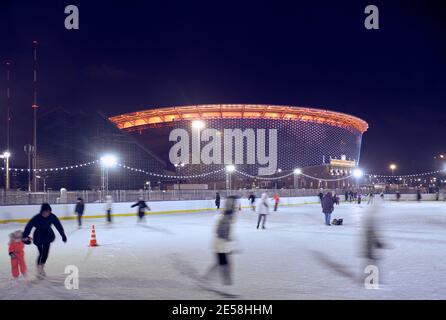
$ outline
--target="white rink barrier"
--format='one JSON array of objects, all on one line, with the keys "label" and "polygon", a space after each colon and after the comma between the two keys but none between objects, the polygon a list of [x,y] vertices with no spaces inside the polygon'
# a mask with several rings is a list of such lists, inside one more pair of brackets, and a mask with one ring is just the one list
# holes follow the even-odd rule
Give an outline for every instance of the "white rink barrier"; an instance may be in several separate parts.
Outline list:
[{"label": "white rink barrier", "polygon": [[[157,201],[147,202],[151,209],[147,214],[169,214],[178,213],[207,212],[216,210],[215,205],[215,200],[188,200],[186,201]],[[16,205],[14,206],[0,206],[0,223],[15,222],[26,222],[33,216],[39,212],[40,205]],[[87,203],[83,218],[105,218],[105,203]],[[315,196],[307,197],[284,197],[280,199],[280,206],[288,206],[315,203],[319,203],[319,198]],[[54,213],[61,219],[75,219],[74,210],[75,204],[54,204],[52,207]],[[132,216],[136,215],[136,208],[131,208],[132,202],[126,202],[122,203],[113,203],[112,216]],[[400,201],[416,201],[416,194],[401,194]],[[422,194],[422,201],[436,201],[436,194]],[[390,201],[396,201],[396,194],[385,194],[385,200]],[[249,203],[247,199],[241,199],[241,206],[248,209]],[[444,194],[440,194],[440,201],[446,201]],[[224,198],[221,201],[221,208],[224,208]],[[342,202],[344,199],[344,195],[339,195]],[[367,197],[362,200],[367,201]],[[378,193],[375,197],[379,197]]]},{"label": "white rink barrier", "polygon": [[[151,209],[147,214],[167,214],[180,213],[203,212],[207,212],[216,210],[215,204],[215,200],[190,200],[186,201],[152,201],[147,203]],[[14,206],[0,206],[0,223],[15,222],[26,222],[32,217],[39,212],[40,205],[16,205]],[[51,206],[53,211],[59,218],[64,220],[77,218],[74,213],[75,204],[55,204]],[[87,203],[85,206],[84,218],[105,218],[105,203]],[[136,216],[136,207],[131,209],[131,205],[135,202],[126,202],[122,203],[113,203],[112,216]],[[318,197],[286,197],[280,199],[280,205],[297,205],[311,203],[316,203],[319,201]],[[249,207],[249,203],[247,199],[242,199],[241,202],[242,207]],[[220,208],[224,208],[224,199],[221,199],[221,204]]]},{"label": "white rink barrier", "polygon": [[[416,201],[417,199],[417,195],[415,194],[401,194],[400,202],[401,201]],[[421,197],[421,201],[435,201],[437,196],[437,195],[432,193],[430,194],[422,194]],[[384,199],[388,201],[396,201],[396,194],[385,194]],[[440,193],[439,198],[440,202],[445,200],[445,195]],[[378,196],[380,195],[374,195],[376,196],[374,197]]]}]

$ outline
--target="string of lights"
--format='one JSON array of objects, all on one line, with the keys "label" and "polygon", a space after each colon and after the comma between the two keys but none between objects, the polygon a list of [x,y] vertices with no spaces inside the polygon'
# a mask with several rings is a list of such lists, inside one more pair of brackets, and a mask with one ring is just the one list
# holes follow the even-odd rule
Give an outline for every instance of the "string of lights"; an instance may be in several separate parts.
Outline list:
[{"label": "string of lights", "polygon": [[277,180],[285,178],[290,176],[294,174],[295,173],[289,173],[285,175],[278,177],[269,177],[255,176],[236,170],[233,171],[247,177],[260,180],[269,180],[269,181],[273,180]]},{"label": "string of lights", "polygon": [[439,170],[428,172],[419,173],[415,174],[399,175],[381,175],[368,173],[364,174],[368,176],[371,178],[411,178],[423,176],[428,176],[438,174],[444,172],[446,172],[446,169],[442,169],[444,170]]},{"label": "string of lights", "polygon": [[[151,172],[141,169],[135,168],[122,164],[118,163],[117,166],[131,171],[138,172],[155,177],[173,179],[181,179],[200,178],[225,171],[225,168],[205,173],[190,175],[169,175]],[[332,181],[340,181],[352,178],[353,175],[344,176],[339,178],[327,179],[312,176],[301,172],[300,170],[298,174],[291,172],[281,176],[272,177],[256,176],[237,170],[233,171],[239,174],[254,179],[270,181],[283,179],[293,175],[305,177],[316,180],[329,182]],[[363,174],[370,179],[375,178],[390,178],[395,179],[412,178],[435,175],[446,172],[446,169],[434,171],[402,175],[387,175],[368,173]],[[30,170],[33,172],[55,172],[64,171],[86,167],[100,163],[100,160],[95,160],[90,162],[89,162],[58,167],[34,169]],[[29,172],[30,169],[20,168],[9,168],[9,172]],[[6,167],[0,167],[0,170],[5,171]]]},{"label": "string of lights", "polygon": [[118,165],[118,166],[128,170],[136,172],[140,172],[144,174],[162,178],[175,179],[199,178],[204,177],[224,171],[226,169],[221,169],[210,172],[195,175],[191,175],[187,176],[188,175],[183,175],[177,176],[179,175],[168,175],[149,172],[144,170],[130,167],[125,165],[119,164]]},{"label": "string of lights", "polygon": [[[18,172],[31,172],[29,171],[36,172],[54,172],[63,171],[80,168],[85,167],[99,163],[99,160],[78,164],[65,166],[63,167],[46,168],[34,169],[14,168],[9,168],[9,171]],[[0,167],[0,169],[4,171],[6,167]]]},{"label": "string of lights", "polygon": [[[247,177],[260,180],[269,180],[269,181],[273,180],[277,180],[281,179],[286,178],[295,174],[294,172],[289,173],[282,176],[276,177],[265,177],[249,175],[249,174],[236,170],[234,171],[246,177]],[[331,181],[340,181],[351,178],[352,177],[351,175],[333,179],[326,179],[318,177],[311,176],[303,173],[298,173],[300,174],[296,174],[297,176],[303,176],[311,179],[330,182]]]}]

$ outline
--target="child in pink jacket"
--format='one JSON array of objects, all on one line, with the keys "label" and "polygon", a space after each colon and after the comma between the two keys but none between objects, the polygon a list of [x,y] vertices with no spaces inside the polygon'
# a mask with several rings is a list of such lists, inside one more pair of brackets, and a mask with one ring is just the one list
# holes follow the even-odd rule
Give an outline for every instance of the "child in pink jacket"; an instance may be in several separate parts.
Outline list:
[{"label": "child in pink jacket", "polygon": [[22,240],[23,231],[18,230],[10,234],[9,251],[9,256],[11,257],[11,261],[12,275],[14,278],[18,278],[20,274],[26,276],[27,267],[26,266],[24,254],[24,243]]}]

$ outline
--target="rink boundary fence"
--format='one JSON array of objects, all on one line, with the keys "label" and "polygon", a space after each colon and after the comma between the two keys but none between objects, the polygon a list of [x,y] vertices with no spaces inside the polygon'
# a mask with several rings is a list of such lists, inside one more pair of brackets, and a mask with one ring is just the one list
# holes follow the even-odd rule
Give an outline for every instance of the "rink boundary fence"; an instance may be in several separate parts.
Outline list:
[{"label": "rink boundary fence", "polygon": [[[171,214],[186,213],[211,212],[215,212],[218,210],[215,208],[204,208],[200,209],[192,209],[180,210],[158,211],[154,211],[146,212],[145,215],[154,215]],[[5,220],[0,220],[0,224],[13,223],[26,223],[31,219],[9,219]],[[92,215],[84,216],[83,219],[95,219],[106,218],[106,214],[99,214],[97,215]],[[131,213],[120,213],[112,214],[112,217],[125,217],[136,216],[135,212]],[[309,204],[317,204],[320,202],[305,202],[307,203],[289,204],[279,204],[279,206],[299,206]],[[76,220],[77,216],[74,215],[70,216],[64,216],[58,218],[61,220]],[[250,209],[250,206],[242,206],[242,209]]]}]

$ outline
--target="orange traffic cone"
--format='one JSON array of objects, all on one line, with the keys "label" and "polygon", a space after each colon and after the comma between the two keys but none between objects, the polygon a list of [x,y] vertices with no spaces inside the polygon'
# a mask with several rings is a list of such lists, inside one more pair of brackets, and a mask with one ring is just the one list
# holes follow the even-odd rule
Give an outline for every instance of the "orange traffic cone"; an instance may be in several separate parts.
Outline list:
[{"label": "orange traffic cone", "polygon": [[93,247],[98,246],[96,239],[95,228],[93,224],[92,226],[92,232],[91,234],[90,245],[88,246]]}]

